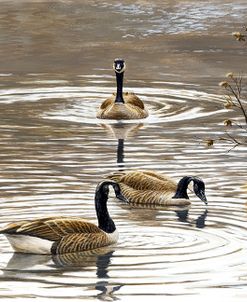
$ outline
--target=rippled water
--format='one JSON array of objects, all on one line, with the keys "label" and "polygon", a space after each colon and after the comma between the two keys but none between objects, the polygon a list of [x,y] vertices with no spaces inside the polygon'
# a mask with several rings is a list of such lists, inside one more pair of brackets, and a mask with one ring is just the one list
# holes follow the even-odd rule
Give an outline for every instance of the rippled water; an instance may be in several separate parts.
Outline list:
[{"label": "rippled water", "polygon": [[[0,105],[1,225],[16,220],[53,215],[83,216],[96,223],[93,199],[96,184],[106,175],[114,171],[129,169],[153,169],[167,174],[178,180],[184,175],[198,175],[206,182],[207,207],[191,194],[192,204],[189,209],[132,206],[121,204],[111,196],[108,208],[120,234],[119,242],[114,246],[89,253],[53,257],[47,256],[13,254],[7,241],[2,235],[0,241],[1,297],[6,301],[13,299],[26,301],[36,298],[41,301],[83,300],[128,301],[150,298],[154,301],[194,301],[219,295],[226,301],[244,301],[246,297],[247,274],[246,211],[247,184],[246,171],[246,148],[242,146],[230,150],[232,145],[219,143],[208,149],[202,140],[225,134],[221,121],[232,114],[223,109],[222,91],[216,86],[226,72],[233,70],[237,72],[246,71],[246,49],[232,40],[230,33],[240,28],[247,11],[245,0],[200,2],[192,1],[143,1],[116,3],[112,1],[87,1],[83,4],[78,1],[5,1],[1,4],[1,44]],[[112,59],[121,55],[127,59],[125,90],[136,92],[147,105],[150,115],[146,120],[122,122],[102,121],[94,118],[98,105],[115,90],[115,79],[111,69]]]}]

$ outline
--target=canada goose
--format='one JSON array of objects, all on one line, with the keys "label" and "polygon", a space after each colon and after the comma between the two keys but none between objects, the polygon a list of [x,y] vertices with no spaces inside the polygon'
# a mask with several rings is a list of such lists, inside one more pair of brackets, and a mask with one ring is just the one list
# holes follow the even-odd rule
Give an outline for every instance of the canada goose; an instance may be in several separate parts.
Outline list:
[{"label": "canada goose", "polygon": [[122,193],[130,202],[142,204],[152,204],[170,206],[185,206],[190,204],[189,198],[187,194],[187,189],[190,182],[193,181],[194,185],[193,187],[196,195],[203,201],[207,204],[205,193],[205,185],[203,181],[198,177],[192,176],[184,176],[177,184],[174,180],[167,176],[153,171],[132,171],[128,172],[121,172],[113,174],[106,177],[117,182],[120,186]]},{"label": "canada goose", "polygon": [[120,186],[113,181],[103,181],[96,186],[95,199],[95,207],[98,220],[98,226],[79,217],[53,217],[31,220],[20,221],[9,224],[5,228],[0,229],[0,233],[5,235],[16,252],[36,254],[57,254],[77,252],[96,249],[102,247],[110,245],[117,242],[118,238],[118,234],[115,225],[108,212],[107,207],[107,203],[110,185],[113,187],[116,197],[127,202],[126,198],[121,193]]},{"label": "canada goose", "polygon": [[117,93],[112,95],[112,96],[104,101],[101,105],[97,113],[97,118],[106,119],[117,119],[115,120],[124,119],[128,120],[131,119],[140,119],[144,118],[148,116],[148,112],[145,108],[143,102],[133,93],[129,93],[127,92],[123,93],[123,82],[124,72],[126,68],[125,61],[122,59],[115,59],[113,64],[113,68],[115,72],[116,76],[117,88]]}]

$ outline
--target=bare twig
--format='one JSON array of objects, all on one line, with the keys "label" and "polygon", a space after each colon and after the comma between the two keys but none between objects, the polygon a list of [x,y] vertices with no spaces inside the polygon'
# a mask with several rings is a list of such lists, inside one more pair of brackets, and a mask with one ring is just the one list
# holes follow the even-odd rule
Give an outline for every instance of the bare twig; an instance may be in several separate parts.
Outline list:
[{"label": "bare twig", "polygon": [[[237,109],[241,114],[244,120],[244,124],[233,119],[226,119],[223,124],[230,129],[235,124],[243,133],[246,138],[247,126],[247,97],[242,95],[243,87],[243,77],[240,75],[235,75],[231,72],[226,75],[226,79],[218,84],[225,89],[225,95],[224,97],[226,101],[224,105],[225,109],[231,109],[236,112]],[[211,138],[203,139],[207,146],[213,146],[216,141],[223,141],[234,145],[228,152],[237,146],[242,145],[247,145],[247,139],[242,139],[242,132],[239,138],[235,131],[234,135],[229,133],[229,131],[225,131],[225,135],[218,137],[214,139]],[[245,31],[244,33],[240,32],[236,32],[232,33],[236,40],[245,44],[247,39],[246,30],[247,32],[247,27],[244,27]]]},{"label": "bare twig", "polygon": [[246,124],[247,126],[247,113],[244,107],[240,98],[241,96],[241,92],[242,88],[241,85],[242,81],[242,77],[239,78],[239,82],[237,78],[235,79],[233,76],[233,80],[236,84],[237,89],[238,93],[233,89],[231,84],[228,83],[228,86],[224,88],[229,88],[231,92],[234,96],[238,104],[240,109],[241,109],[242,113],[244,116]]}]

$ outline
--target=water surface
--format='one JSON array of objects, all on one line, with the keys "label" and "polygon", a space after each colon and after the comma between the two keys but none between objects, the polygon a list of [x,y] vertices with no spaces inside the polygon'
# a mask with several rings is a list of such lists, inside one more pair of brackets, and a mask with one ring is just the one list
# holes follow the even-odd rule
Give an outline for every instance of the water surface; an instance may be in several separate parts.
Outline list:
[{"label": "water surface", "polygon": [[[169,175],[178,181],[184,175],[198,175],[206,182],[207,207],[190,193],[192,204],[188,209],[125,206],[110,196],[109,209],[121,236],[116,245],[90,253],[53,257],[49,256],[13,254],[5,237],[0,238],[1,297],[5,300],[27,301],[36,298],[42,301],[59,300],[113,300],[132,301],[148,298],[158,302],[167,299],[178,301],[194,301],[204,297],[210,298],[219,295],[227,301],[244,301],[246,297],[247,274],[246,213],[246,149],[243,145],[233,149],[231,144],[219,143],[208,149],[203,140],[226,134],[221,122],[232,114],[223,108],[222,92],[217,84],[227,71],[239,72],[246,71],[246,48],[232,39],[231,32],[241,29],[247,10],[246,1],[157,1],[125,1],[117,4],[113,1],[43,1],[1,1],[0,57],[1,69],[0,79],[1,211],[1,225],[16,220],[54,215],[83,216],[96,223],[93,199],[96,185],[106,175],[115,171],[129,169],[152,169]],[[151,115],[145,120],[120,123],[97,120],[95,116],[99,104],[115,90],[115,79],[111,67],[114,57],[125,57],[127,64],[124,90],[133,91],[143,99]]]}]

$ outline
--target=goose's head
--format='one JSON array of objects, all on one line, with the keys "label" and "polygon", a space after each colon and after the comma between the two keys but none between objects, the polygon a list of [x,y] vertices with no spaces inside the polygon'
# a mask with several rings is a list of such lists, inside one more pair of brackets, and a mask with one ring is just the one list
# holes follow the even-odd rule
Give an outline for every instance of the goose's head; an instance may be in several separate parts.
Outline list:
[{"label": "goose's head", "polygon": [[123,195],[120,188],[119,184],[114,181],[106,180],[104,180],[98,184],[96,188],[95,199],[99,201],[102,200],[106,201],[108,198],[109,190],[109,186],[112,186],[113,190],[114,188],[116,198],[127,203],[129,203],[129,202]]},{"label": "goose's head", "polygon": [[204,201],[205,204],[207,204],[207,199],[205,193],[205,185],[203,181],[198,177],[193,177],[193,186],[194,192],[198,198],[199,197],[202,201]]},{"label": "goose's head", "polygon": [[125,61],[123,59],[117,58],[114,61],[113,66],[113,70],[117,73],[123,73],[125,71],[126,67]]},{"label": "goose's head", "polygon": [[207,199],[205,193],[205,185],[203,181],[203,180],[196,176],[183,176],[178,183],[177,188],[177,190],[173,198],[182,198],[189,199],[188,195],[187,194],[187,189],[190,182],[193,181],[193,188],[194,192],[198,198],[199,197],[206,205],[207,203]]}]

